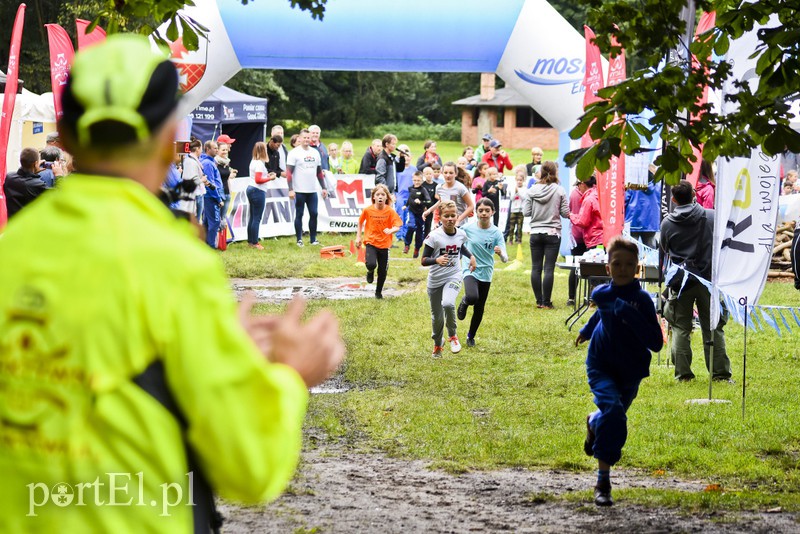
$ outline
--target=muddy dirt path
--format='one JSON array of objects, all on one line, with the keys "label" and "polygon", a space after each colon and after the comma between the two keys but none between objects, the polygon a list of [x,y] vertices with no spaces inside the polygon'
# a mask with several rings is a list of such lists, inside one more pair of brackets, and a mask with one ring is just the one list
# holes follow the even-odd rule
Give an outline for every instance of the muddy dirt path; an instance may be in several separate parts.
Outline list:
[{"label": "muddy dirt path", "polygon": [[[454,475],[430,469],[425,462],[400,460],[373,453],[356,453],[334,449],[322,449],[304,452],[301,468],[287,493],[269,506],[249,507],[222,505],[221,510],[227,519],[224,528],[226,533],[291,533],[295,532],[356,533],[372,532],[393,533],[530,532],[645,533],[800,533],[800,517],[796,514],[722,512],[688,515],[674,509],[650,508],[626,504],[623,499],[610,508],[598,509],[590,501],[575,503],[558,500],[559,496],[587,489],[592,483],[592,473],[582,473],[510,469]],[[668,477],[653,477],[631,471],[621,470],[613,472],[615,488],[667,488],[690,492],[704,491],[705,483],[700,481],[681,481]]]},{"label": "muddy dirt path", "polygon": [[[222,503],[219,509],[227,519],[222,531],[233,534],[317,532],[322,533],[459,533],[468,532],[561,533],[566,532],[607,533],[611,532],[644,533],[800,533],[800,515],[777,511],[760,513],[718,512],[688,515],[676,509],[642,507],[625,503],[624,498],[611,508],[597,509],[587,493],[593,484],[593,472],[581,473],[509,469],[453,475],[430,468],[427,462],[395,459],[382,454],[357,452],[338,445],[304,452],[298,473],[285,494],[268,506],[244,507]],[[316,279],[311,286],[308,280],[255,280],[233,279],[232,284],[237,294],[251,288],[261,302],[284,302],[299,294],[311,299],[373,298],[374,285],[366,285],[361,278]],[[668,476],[658,477],[628,470],[615,470],[612,476],[615,488],[659,488],[693,492],[704,491],[705,481],[681,481]],[[333,393],[346,390],[339,375],[320,387],[319,392]],[[560,497],[583,490],[587,498],[581,502],[566,502]],[[384,289],[385,296],[397,296],[411,288],[391,285]]]},{"label": "muddy dirt path", "polygon": [[[375,284],[367,284],[364,278],[349,278],[289,279],[245,279],[237,278],[231,279],[231,285],[239,300],[243,292],[249,290],[255,293],[258,302],[281,303],[289,302],[296,294],[307,299],[345,300],[359,298],[374,298]],[[413,289],[417,284],[401,284],[391,281],[383,288],[383,294],[385,298],[397,297]]]}]

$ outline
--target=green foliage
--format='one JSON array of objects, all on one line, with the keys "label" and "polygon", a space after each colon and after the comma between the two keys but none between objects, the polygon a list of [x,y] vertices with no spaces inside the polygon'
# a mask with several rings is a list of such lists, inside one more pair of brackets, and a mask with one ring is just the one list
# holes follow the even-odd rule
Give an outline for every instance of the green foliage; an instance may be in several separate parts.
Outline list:
[{"label": "green foliage", "polygon": [[[270,99],[270,121],[279,123],[288,118],[318,124],[325,130],[335,129],[339,136],[371,137],[378,126],[388,123],[415,123],[420,116],[435,124],[445,124],[460,118],[460,110],[450,104],[453,101],[476,92],[479,85],[477,74],[444,73],[406,73],[277,70],[267,71],[285,94],[285,98],[277,98],[267,89],[266,94]],[[409,138],[422,138],[415,134]]]},{"label": "green foliage", "polygon": [[[595,142],[596,150],[579,150],[568,154],[567,161],[571,164],[582,162],[577,169],[578,177],[585,180],[595,168],[603,169],[611,155],[636,153],[641,147],[626,127],[602,129],[616,119],[626,126],[626,115],[639,113],[648,108],[656,113],[650,124],[662,129],[660,134],[667,147],[655,163],[660,167],[655,177],[674,184],[691,168],[690,161],[694,159],[692,147],[703,146],[703,158],[712,161],[720,156],[747,156],[753,148],[760,146],[771,155],[785,150],[800,151],[800,135],[789,127],[789,101],[800,94],[800,79],[796,75],[800,62],[800,11],[779,0],[740,4],[726,0],[696,1],[696,8],[717,11],[717,30],[709,32],[691,44],[689,50],[698,61],[698,66],[692,68],[686,59],[671,62],[658,72],[653,70],[671,50],[677,50],[686,56],[686,46],[680,43],[687,26],[679,14],[686,0],[649,0],[633,3],[628,0],[581,0],[589,7],[588,22],[598,36],[597,43],[603,53],[611,52],[610,35],[614,34],[625,51],[644,59],[651,68],[633,72],[627,80],[616,86],[603,89],[599,94],[604,100],[588,108],[570,135],[576,140],[588,130]],[[775,14],[780,22],[778,27],[760,32],[759,58],[757,68],[761,80],[754,89],[734,79],[733,84],[740,92],[729,100],[738,104],[738,109],[726,115],[713,112],[708,105],[698,105],[704,84],[719,90],[730,77],[731,63],[724,61],[712,62],[712,52],[724,55],[733,40],[752,28],[755,22],[766,22],[770,14]]]},{"label": "green foliage", "polygon": [[[360,159],[371,142],[372,138],[337,137],[323,129],[322,140],[326,143],[335,142],[340,146],[345,139],[353,143],[355,156]],[[435,138],[437,142],[437,152],[441,157],[443,162],[454,161],[463,154],[465,146],[459,141],[442,141]],[[413,159],[412,163],[416,163],[417,158],[423,153],[423,144],[429,138],[409,139],[399,136],[399,143],[404,143],[409,146]],[[531,161],[530,149],[508,149],[507,152],[513,164],[525,164]],[[544,151],[544,160],[557,160],[558,154],[556,150]],[[294,130],[285,128],[288,136]],[[382,133],[380,137],[393,131],[387,130]],[[507,174],[511,174],[510,170]]]},{"label": "green foliage", "polygon": [[242,69],[229,80],[225,85],[232,89],[250,95],[268,98],[270,110],[269,122],[272,122],[272,110],[276,104],[288,102],[289,97],[284,89],[275,78],[274,71],[251,69]]},{"label": "green foliage", "polygon": [[[367,133],[370,138],[381,138],[387,133],[393,133],[400,139],[434,139],[438,141],[461,141],[461,126],[460,121],[452,121],[446,124],[434,124],[424,116],[418,116],[416,124],[412,124],[400,122],[381,124],[371,127]],[[344,128],[331,129],[327,135],[333,137],[348,137],[357,133]]]}]

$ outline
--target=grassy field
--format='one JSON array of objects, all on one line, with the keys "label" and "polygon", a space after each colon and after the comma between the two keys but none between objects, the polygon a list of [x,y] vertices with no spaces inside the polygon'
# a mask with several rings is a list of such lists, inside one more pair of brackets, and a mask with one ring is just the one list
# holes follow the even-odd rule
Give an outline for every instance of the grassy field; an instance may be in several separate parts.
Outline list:
[{"label": "grassy field", "polygon": [[[462,155],[464,147],[460,142],[450,141],[437,141],[437,152],[442,158],[442,162],[455,161]],[[514,165],[525,164],[531,162],[530,148],[526,149],[508,149],[507,151],[511,160]],[[423,147],[425,140],[412,140],[412,141],[400,139],[399,143],[408,145],[411,151],[413,162],[416,163],[417,158],[421,156],[424,151]],[[371,139],[347,139],[354,145],[354,154],[360,159],[371,142]],[[558,156],[558,151],[544,151],[544,160],[556,160]],[[323,138],[323,142],[327,143],[336,142],[340,147],[344,139],[327,139]],[[473,148],[478,147],[473,144]]]},{"label": "grassy field", "polygon": [[[426,459],[438,467],[455,472],[513,466],[587,471],[596,468],[596,463],[582,453],[585,417],[594,407],[585,376],[586,346],[573,347],[574,333],[565,328],[567,273],[557,269],[554,299],[556,310],[535,309],[529,281],[529,250],[523,245],[523,269],[496,272],[476,347],[436,360],[431,359],[430,314],[424,283],[427,271],[397,249],[392,249],[388,284],[411,290],[401,297],[382,300],[330,300],[309,303],[311,311],[327,306],[339,316],[349,352],[342,376],[351,390],[343,394],[313,396],[306,425],[315,437],[345,443],[354,448],[378,449],[400,457]],[[713,397],[730,402],[704,405],[687,404],[686,400],[708,398],[708,387],[698,332],[694,337],[694,370],[699,379],[691,383],[676,383],[666,350],[652,357],[651,376],[645,380],[629,413],[629,436],[619,467],[637,468],[656,476],[685,478],[719,485],[724,491],[696,494],[651,490],[628,490],[619,494],[629,500],[649,504],[695,508],[760,509],[777,506],[794,511],[800,510],[800,407],[798,400],[800,361],[797,340],[800,330],[779,337],[774,331],[748,332],[746,408],[742,401],[743,328],[733,323],[725,329],[736,385],[714,383]],[[222,256],[231,277],[304,277],[363,276],[365,270],[349,259],[321,261],[314,247],[297,249],[290,238],[264,241],[265,253],[235,243]],[[768,283],[761,303],[800,306],[800,293],[787,283]],[[324,244],[349,244],[350,235],[326,235],[321,238]],[[276,312],[279,306],[260,305],[260,312]],[[459,335],[464,339],[468,323],[459,321]]]}]

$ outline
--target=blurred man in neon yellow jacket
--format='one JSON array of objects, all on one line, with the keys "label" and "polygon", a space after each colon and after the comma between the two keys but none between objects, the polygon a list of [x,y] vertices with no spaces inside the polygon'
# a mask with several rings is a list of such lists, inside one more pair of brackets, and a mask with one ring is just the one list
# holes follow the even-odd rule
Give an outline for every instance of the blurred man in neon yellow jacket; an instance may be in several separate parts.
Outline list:
[{"label": "blurred man in neon yellow jacket", "polygon": [[302,323],[303,302],[293,302],[284,316],[251,316],[248,302],[238,312],[217,253],[204,245],[188,222],[176,219],[156,196],[174,154],[175,110],[178,99],[176,70],[165,56],[153,53],[146,37],[116,35],[77,54],[64,95],[59,132],[66,149],[73,154],[80,170],[55,191],[13,218],[0,242],[0,532],[208,532],[219,527],[212,493],[248,503],[276,498],[291,477],[299,457],[308,386],[321,382],[334,370],[345,354],[336,319],[326,311]]}]

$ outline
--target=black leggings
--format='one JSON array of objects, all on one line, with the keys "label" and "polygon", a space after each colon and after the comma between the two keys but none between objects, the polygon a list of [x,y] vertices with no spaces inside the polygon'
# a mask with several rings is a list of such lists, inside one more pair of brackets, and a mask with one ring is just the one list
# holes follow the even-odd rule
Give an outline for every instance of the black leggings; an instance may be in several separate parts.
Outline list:
[{"label": "black leggings", "polygon": [[366,244],[365,261],[366,267],[369,272],[374,271],[377,265],[376,295],[381,293],[386,279],[388,269],[389,249],[378,248],[370,244]]},{"label": "black leggings", "polygon": [[551,298],[554,281],[554,271],[560,244],[560,235],[553,235],[537,233],[531,233],[530,238],[530,243],[532,267],[531,274],[531,284],[537,305],[552,306]]},{"label": "black leggings", "polygon": [[467,337],[473,339],[482,321],[486,301],[487,301],[491,283],[477,280],[472,275],[466,275],[463,280],[464,289],[465,289],[464,299],[467,305],[473,306],[473,312]]}]

